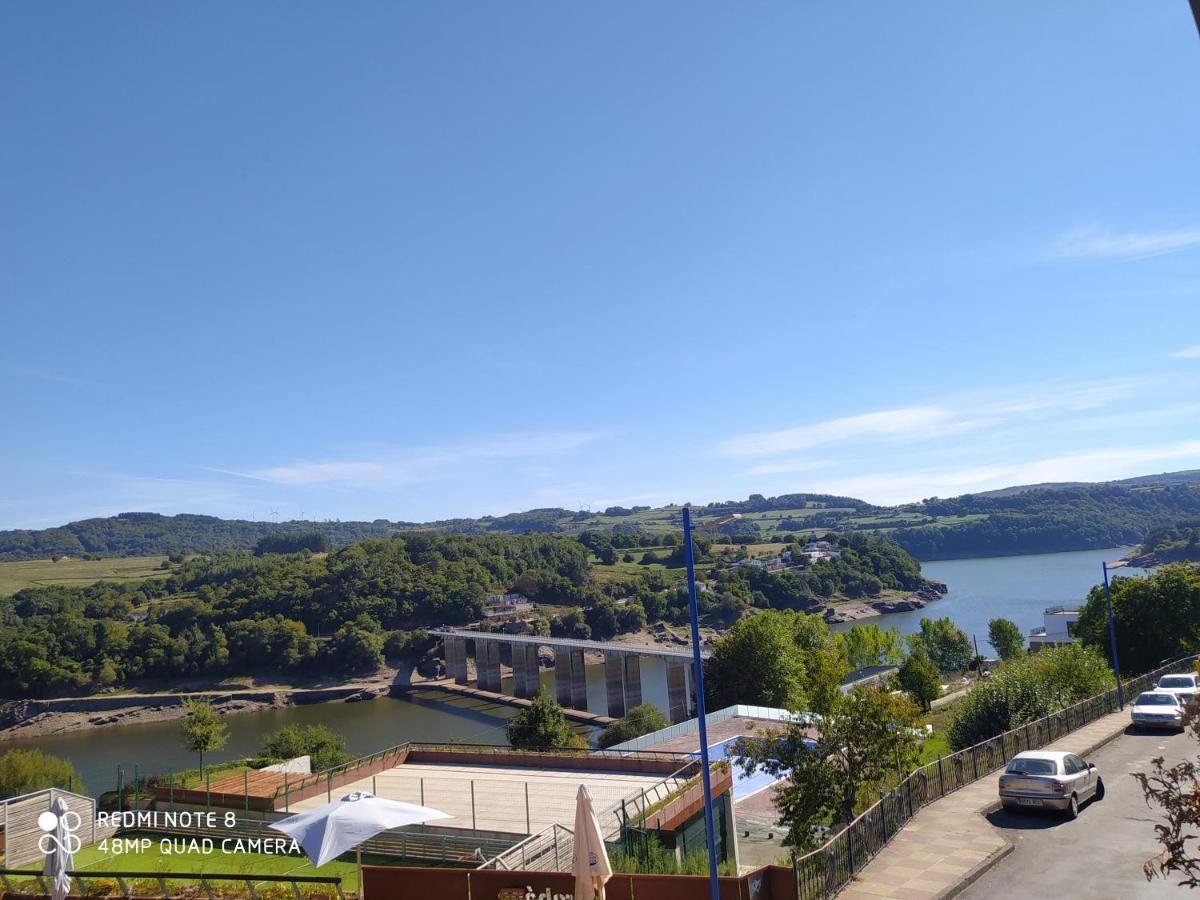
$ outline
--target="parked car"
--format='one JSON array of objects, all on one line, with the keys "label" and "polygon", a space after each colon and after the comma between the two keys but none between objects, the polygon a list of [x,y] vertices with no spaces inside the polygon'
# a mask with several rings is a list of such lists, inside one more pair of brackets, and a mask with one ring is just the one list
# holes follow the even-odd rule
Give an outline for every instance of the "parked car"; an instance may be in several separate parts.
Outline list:
[{"label": "parked car", "polygon": [[1080,804],[1089,799],[1102,800],[1105,791],[1104,784],[1095,765],[1074,754],[1050,751],[1027,751],[1014,756],[999,779],[999,797],[1005,809],[1039,808],[1065,811],[1072,820],[1078,815]]},{"label": "parked car", "polygon": [[1200,689],[1200,683],[1198,683],[1198,676],[1194,674],[1172,674],[1161,676],[1158,681],[1154,690],[1159,691],[1167,691],[1175,694],[1180,700],[1181,705],[1185,706],[1190,702]]},{"label": "parked car", "polygon": [[1167,690],[1155,689],[1141,693],[1133,702],[1130,711],[1132,725],[1136,728],[1157,728],[1182,729],[1183,706],[1177,694]]}]

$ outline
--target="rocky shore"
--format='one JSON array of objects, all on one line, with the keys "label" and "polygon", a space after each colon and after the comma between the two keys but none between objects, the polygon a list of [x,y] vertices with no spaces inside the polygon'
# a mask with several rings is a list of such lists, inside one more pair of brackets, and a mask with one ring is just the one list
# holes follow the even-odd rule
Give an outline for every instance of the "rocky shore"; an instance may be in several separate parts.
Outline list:
[{"label": "rocky shore", "polygon": [[0,706],[0,741],[26,737],[37,737],[130,723],[162,721],[181,718],[187,714],[185,699],[207,698],[222,715],[252,712],[325,702],[356,702],[386,695],[393,688],[393,680],[388,680],[310,689],[242,690],[154,694],[133,694],[51,699],[10,701]]},{"label": "rocky shore", "polygon": [[891,613],[906,612],[923,609],[930,603],[943,597],[949,589],[944,583],[928,580],[924,586],[906,597],[895,599],[880,600],[849,607],[825,606],[822,613],[827,623],[834,624],[860,620]]}]

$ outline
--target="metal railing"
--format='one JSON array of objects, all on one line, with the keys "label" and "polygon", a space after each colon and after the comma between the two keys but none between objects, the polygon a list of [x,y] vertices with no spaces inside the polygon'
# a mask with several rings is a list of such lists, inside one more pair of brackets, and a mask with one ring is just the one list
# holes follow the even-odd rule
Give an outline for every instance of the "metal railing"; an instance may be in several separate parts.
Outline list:
[{"label": "metal railing", "polygon": [[[1001,768],[1017,753],[1042,747],[1118,709],[1116,688],[999,735],[917,769],[818,849],[792,859],[799,900],[820,900],[833,896],[877,855],[918,811],[948,794]],[[1160,676],[1178,669],[1181,663],[1197,661],[1200,655],[1195,655],[1123,682],[1126,696],[1130,697],[1152,686]]]},{"label": "metal railing", "polygon": [[[573,829],[557,824],[551,824],[485,861],[476,868],[524,869],[540,871],[570,871],[573,853]],[[690,774],[695,770],[695,760],[650,787],[630,794],[596,812],[602,829],[607,821],[613,823],[604,837],[606,842],[615,843],[620,840],[622,829],[632,818],[640,820],[646,816],[648,810],[671,799],[682,790],[688,787]]]},{"label": "metal railing", "polygon": [[[88,897],[120,896],[124,898],[158,896],[165,899],[197,896],[191,888],[179,888],[181,882],[189,885],[198,884],[209,900],[216,900],[212,883],[233,882],[244,884],[251,900],[257,897],[256,885],[275,884],[289,884],[297,900],[307,896],[302,887],[322,888],[322,896],[332,889],[340,899],[345,897],[341,884],[341,878],[333,876],[305,876],[250,874],[230,874],[174,872],[161,874],[122,871],[100,872],[68,871],[68,876],[82,889],[80,893]],[[37,885],[38,893],[49,896],[50,878],[37,869],[0,869],[0,881],[6,893],[27,893],[31,883]],[[115,882],[117,893],[105,889],[101,882]]]},{"label": "metal railing", "polygon": [[574,829],[555,823],[537,833],[530,835],[477,867],[481,869],[518,869],[528,871],[568,871],[572,864]]}]

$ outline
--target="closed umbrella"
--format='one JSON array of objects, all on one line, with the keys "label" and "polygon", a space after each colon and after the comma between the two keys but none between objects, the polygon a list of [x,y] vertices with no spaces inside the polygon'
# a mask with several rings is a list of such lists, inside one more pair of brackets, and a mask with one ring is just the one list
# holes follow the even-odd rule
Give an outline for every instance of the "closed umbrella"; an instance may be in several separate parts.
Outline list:
[{"label": "closed umbrella", "polygon": [[452,817],[435,809],[377,797],[368,792],[356,791],[333,803],[272,823],[269,827],[295,839],[317,868],[385,830]]},{"label": "closed umbrella", "polygon": [[38,826],[45,832],[39,840],[39,848],[45,855],[44,872],[51,877],[51,900],[63,900],[70,891],[71,879],[69,872],[73,867],[73,854],[80,849],[82,842],[75,832],[80,828],[81,818],[77,813],[71,811],[62,797],[55,797],[51,802],[49,810],[38,817]]},{"label": "closed umbrella", "polygon": [[574,827],[574,855],[572,871],[575,877],[574,900],[605,900],[605,884],[612,874],[606,848],[590,794],[585,784],[579,786]]}]

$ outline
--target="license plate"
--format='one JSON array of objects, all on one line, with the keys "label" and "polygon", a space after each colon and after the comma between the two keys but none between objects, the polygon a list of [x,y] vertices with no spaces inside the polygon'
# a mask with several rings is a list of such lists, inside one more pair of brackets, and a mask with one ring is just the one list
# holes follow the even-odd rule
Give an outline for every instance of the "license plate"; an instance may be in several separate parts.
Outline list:
[{"label": "license plate", "polygon": [[1018,798],[1018,805],[1024,806],[1039,807],[1043,806],[1043,801],[1039,799],[1025,798]]}]

